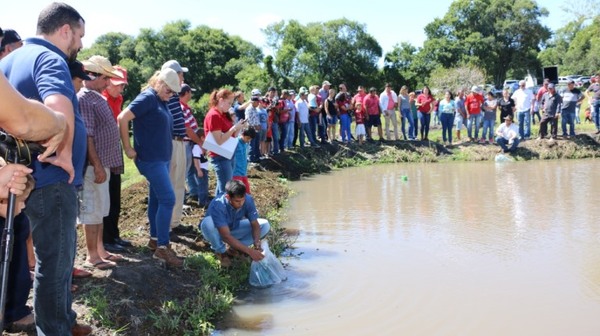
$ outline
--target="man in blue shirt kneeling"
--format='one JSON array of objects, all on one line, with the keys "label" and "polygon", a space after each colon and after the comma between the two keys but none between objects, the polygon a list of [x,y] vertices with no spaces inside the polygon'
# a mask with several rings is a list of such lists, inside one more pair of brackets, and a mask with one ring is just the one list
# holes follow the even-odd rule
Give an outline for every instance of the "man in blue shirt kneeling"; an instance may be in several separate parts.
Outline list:
[{"label": "man in blue shirt kneeling", "polygon": [[[260,240],[270,231],[270,224],[266,219],[258,218],[258,213],[252,196],[246,193],[246,187],[241,181],[231,180],[225,185],[226,193],[215,199],[210,203],[206,216],[199,225],[203,235],[210,243],[223,267],[231,266],[231,261],[229,257],[234,255],[239,251],[248,254],[253,260],[258,261],[264,258],[262,252]],[[229,250],[225,244],[229,245]],[[253,248],[248,247],[253,244]]]}]

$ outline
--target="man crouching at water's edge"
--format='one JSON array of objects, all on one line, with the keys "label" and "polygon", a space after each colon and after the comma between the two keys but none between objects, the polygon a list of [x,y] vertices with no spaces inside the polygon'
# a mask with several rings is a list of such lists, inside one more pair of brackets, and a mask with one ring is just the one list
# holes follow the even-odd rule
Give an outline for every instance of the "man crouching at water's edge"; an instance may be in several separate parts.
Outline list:
[{"label": "man crouching at water's edge", "polygon": [[[246,187],[241,181],[231,180],[225,186],[225,193],[211,202],[207,211],[207,215],[199,225],[203,235],[210,243],[212,249],[220,260],[223,267],[231,266],[230,256],[235,256],[239,251],[248,254],[253,260],[258,261],[264,258],[261,248],[260,240],[266,236],[270,229],[270,224],[266,219],[258,218],[258,213],[252,196],[246,193]],[[225,243],[230,246],[227,250]],[[254,249],[250,247],[253,243]]]}]

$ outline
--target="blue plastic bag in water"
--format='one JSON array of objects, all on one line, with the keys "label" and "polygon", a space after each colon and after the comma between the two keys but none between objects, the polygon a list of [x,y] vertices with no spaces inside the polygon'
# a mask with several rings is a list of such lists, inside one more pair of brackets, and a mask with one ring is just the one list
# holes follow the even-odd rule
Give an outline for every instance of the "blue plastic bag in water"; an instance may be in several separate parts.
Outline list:
[{"label": "blue plastic bag in water", "polygon": [[250,269],[249,281],[252,286],[263,288],[276,284],[287,279],[285,275],[283,267],[280,261],[274,256],[270,250],[267,241],[262,241],[261,246],[265,257],[260,261],[252,261]]}]

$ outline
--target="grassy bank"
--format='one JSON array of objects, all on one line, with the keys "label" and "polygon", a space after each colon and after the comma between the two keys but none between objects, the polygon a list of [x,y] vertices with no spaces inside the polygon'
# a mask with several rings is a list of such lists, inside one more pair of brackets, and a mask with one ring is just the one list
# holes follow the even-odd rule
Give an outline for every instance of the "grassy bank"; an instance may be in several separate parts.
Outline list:
[{"label": "grassy bank", "polygon": [[[75,281],[81,287],[75,294],[76,309],[82,319],[95,326],[94,335],[206,335],[230,308],[237,293],[248,288],[249,259],[235,259],[233,268],[222,269],[198,230],[179,237],[183,241],[171,244],[178,254],[186,257],[184,269],[168,270],[152,258],[152,252],[146,247],[148,232],[146,215],[147,187],[144,181],[131,183],[126,182],[127,187],[123,189],[121,221],[120,226],[123,235],[136,245],[124,255],[130,260],[109,271],[94,270],[94,278]],[[285,221],[282,210],[289,195],[287,181],[299,179],[304,176],[347,167],[380,163],[474,161],[493,160],[498,152],[498,146],[467,143],[446,147],[436,142],[399,141],[395,142],[341,145],[337,143],[324,145],[318,149],[294,149],[268,159],[249,169],[249,177],[260,214],[270,220],[275,229],[269,236],[270,246],[279,254],[294,239],[283,230]],[[543,159],[579,159],[600,157],[600,146],[597,135],[581,134],[573,139],[550,142],[546,140],[532,140],[523,142],[512,157],[516,161]],[[196,227],[204,214],[204,210],[192,204],[184,212],[183,223]],[[77,264],[81,266],[85,258],[85,245],[80,238]],[[138,179],[134,166],[128,166],[132,173],[126,179]],[[435,139],[437,130],[433,129],[430,138]]]}]

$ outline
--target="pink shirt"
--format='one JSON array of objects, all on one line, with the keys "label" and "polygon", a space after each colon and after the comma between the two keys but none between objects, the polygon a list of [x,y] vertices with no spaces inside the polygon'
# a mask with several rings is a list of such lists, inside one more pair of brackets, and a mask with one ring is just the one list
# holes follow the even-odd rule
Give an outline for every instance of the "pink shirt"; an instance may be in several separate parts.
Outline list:
[{"label": "pink shirt", "polygon": [[378,95],[374,95],[368,94],[363,100],[363,106],[364,106],[366,110],[368,115],[379,115],[379,100],[377,96]]},{"label": "pink shirt", "polygon": [[388,102],[386,110],[394,110],[395,102],[394,104],[393,97],[391,91],[387,93],[388,98]]}]

